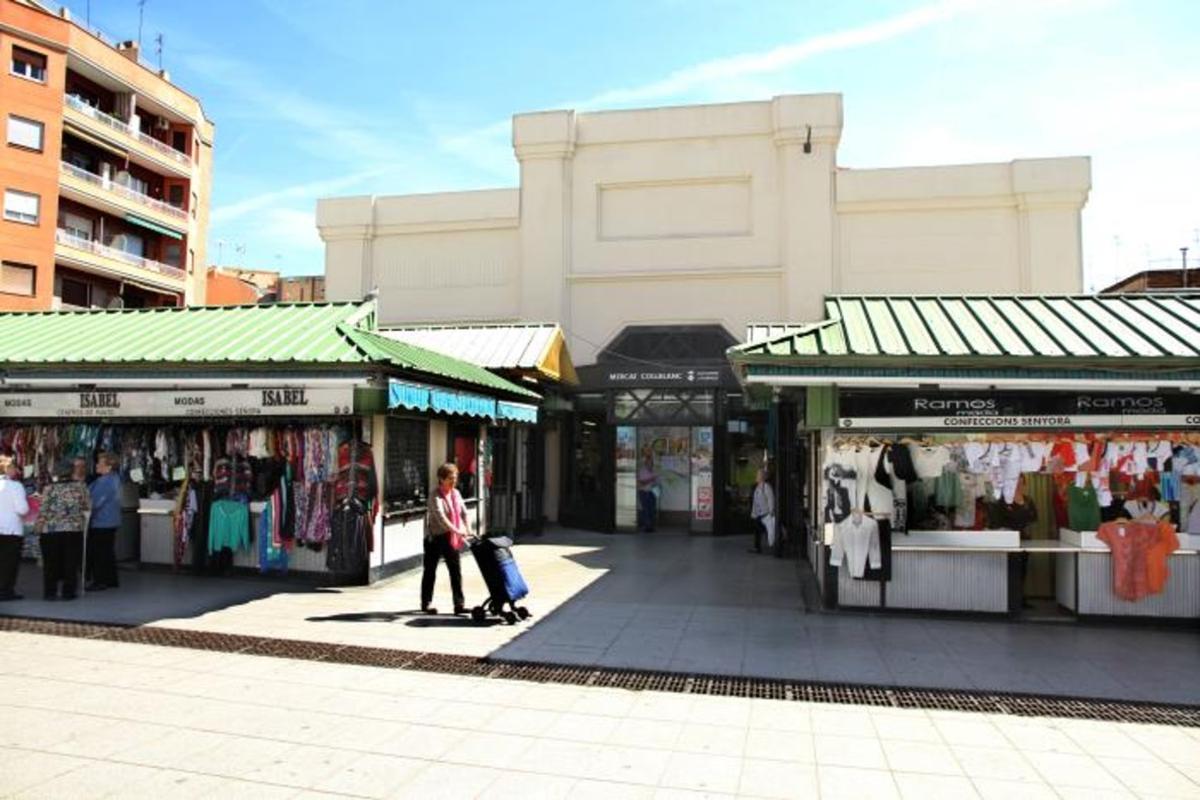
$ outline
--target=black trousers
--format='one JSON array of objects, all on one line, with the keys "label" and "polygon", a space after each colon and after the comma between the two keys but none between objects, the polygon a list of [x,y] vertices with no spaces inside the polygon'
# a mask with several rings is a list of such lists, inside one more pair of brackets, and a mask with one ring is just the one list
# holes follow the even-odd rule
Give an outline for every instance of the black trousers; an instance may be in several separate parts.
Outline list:
[{"label": "black trousers", "polygon": [[462,584],[460,553],[451,546],[449,534],[441,534],[424,540],[424,566],[421,591],[421,605],[423,609],[432,602],[439,560],[445,560],[449,572],[454,605],[456,609],[465,606]]},{"label": "black trousers", "polygon": [[107,587],[117,587],[119,583],[115,551],[115,540],[116,528],[92,528],[88,530],[86,561],[86,577],[88,581]]},{"label": "black trousers", "polygon": [[14,593],[18,572],[23,541],[23,536],[0,535],[0,598],[7,597]]},{"label": "black trousers", "polygon": [[753,528],[753,546],[755,551],[761,553],[765,534],[765,526],[761,517],[752,518]]},{"label": "black trousers", "polygon": [[82,565],[82,531],[77,531],[46,533],[40,537],[43,560],[43,586],[45,596],[57,595],[60,581],[62,586],[62,596],[68,598],[77,595],[78,580]]}]

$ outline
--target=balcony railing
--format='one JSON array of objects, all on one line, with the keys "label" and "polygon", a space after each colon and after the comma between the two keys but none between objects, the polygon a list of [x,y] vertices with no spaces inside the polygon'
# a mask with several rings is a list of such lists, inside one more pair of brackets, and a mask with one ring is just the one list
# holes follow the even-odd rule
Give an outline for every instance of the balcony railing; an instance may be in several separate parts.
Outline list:
[{"label": "balcony railing", "polygon": [[61,162],[61,168],[64,173],[105,190],[110,191],[123,197],[178,219],[186,220],[187,216],[186,212],[182,209],[160,200],[149,196],[123,184],[115,179],[107,179],[66,162]]},{"label": "balcony railing", "polygon": [[119,260],[137,267],[158,273],[170,278],[181,280],[186,279],[186,272],[182,269],[149,259],[79,236],[59,227],[56,231],[56,241],[60,244],[89,252],[102,257]]},{"label": "balcony railing", "polygon": [[130,123],[113,116],[91,106],[73,95],[66,94],[64,98],[67,106],[119,132],[136,139],[185,166],[191,167],[190,159],[186,154],[163,142],[139,130]]}]

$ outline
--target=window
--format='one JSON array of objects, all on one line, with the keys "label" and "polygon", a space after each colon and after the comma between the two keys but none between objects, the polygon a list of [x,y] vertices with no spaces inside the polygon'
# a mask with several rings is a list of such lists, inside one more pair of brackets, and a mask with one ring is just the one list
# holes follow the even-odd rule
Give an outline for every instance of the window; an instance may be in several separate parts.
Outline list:
[{"label": "window", "polygon": [[195,218],[197,213],[198,197],[196,192],[191,192],[191,202],[190,209],[192,218]]},{"label": "window", "polygon": [[39,214],[40,199],[38,195],[10,189],[6,189],[4,199],[4,219],[31,224],[38,224]]},{"label": "window", "polygon": [[63,304],[86,308],[91,306],[91,284],[66,277],[61,279],[61,300]]},{"label": "window", "polygon": [[43,123],[13,115],[8,116],[7,139],[8,144],[37,151],[43,151],[44,129]]},{"label": "window", "polygon": [[175,242],[168,242],[165,246],[164,251],[163,262],[170,266],[179,268],[181,265],[182,250],[181,245]]},{"label": "window", "polygon": [[171,184],[168,188],[168,204],[182,209],[184,201],[184,187],[179,184]]},{"label": "window", "polygon": [[21,264],[3,261],[0,265],[0,292],[8,294],[31,296],[35,295],[35,283],[36,267],[32,265]]},{"label": "window", "polygon": [[195,259],[194,250],[189,248],[188,253],[187,270],[188,274],[192,274],[194,272],[195,264]]},{"label": "window", "polygon": [[187,135],[185,131],[177,131],[172,132],[172,147],[178,151],[182,152],[186,152]]},{"label": "window", "polygon": [[424,508],[430,488],[429,465],[429,421],[424,419],[398,418],[389,417],[386,421],[386,440],[385,501],[388,510],[403,510]]},{"label": "window", "polygon": [[11,70],[12,74],[40,82],[45,82],[47,61],[46,56],[14,45],[12,49],[12,63]]},{"label": "window", "polygon": [[93,221],[86,217],[69,212],[64,212],[62,222],[63,229],[73,236],[90,241],[93,237]]}]

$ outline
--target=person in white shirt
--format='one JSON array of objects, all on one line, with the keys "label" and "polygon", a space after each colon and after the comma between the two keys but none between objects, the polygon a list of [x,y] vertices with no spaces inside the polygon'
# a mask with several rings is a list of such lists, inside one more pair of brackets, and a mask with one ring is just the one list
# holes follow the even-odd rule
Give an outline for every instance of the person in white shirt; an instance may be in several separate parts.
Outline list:
[{"label": "person in white shirt", "polygon": [[754,541],[753,552],[761,553],[763,534],[767,537],[768,547],[773,543],[773,530],[768,530],[768,525],[773,529],[776,523],[775,496],[772,488],[767,479],[766,469],[759,469],[756,475],[756,485],[752,498],[751,516],[754,521]]},{"label": "person in white shirt", "polygon": [[9,456],[0,457],[0,602],[24,599],[15,590],[24,531],[22,517],[30,513],[25,490],[19,479],[21,474]]}]

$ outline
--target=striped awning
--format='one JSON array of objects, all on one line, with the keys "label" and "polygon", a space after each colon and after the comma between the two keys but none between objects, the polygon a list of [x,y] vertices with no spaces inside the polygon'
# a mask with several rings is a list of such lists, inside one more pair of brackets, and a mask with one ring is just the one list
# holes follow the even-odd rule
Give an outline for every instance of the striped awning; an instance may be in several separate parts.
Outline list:
[{"label": "striped awning", "polygon": [[497,400],[483,395],[394,380],[389,381],[389,407],[421,412],[430,412],[495,419],[497,415]]}]

